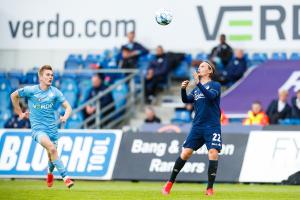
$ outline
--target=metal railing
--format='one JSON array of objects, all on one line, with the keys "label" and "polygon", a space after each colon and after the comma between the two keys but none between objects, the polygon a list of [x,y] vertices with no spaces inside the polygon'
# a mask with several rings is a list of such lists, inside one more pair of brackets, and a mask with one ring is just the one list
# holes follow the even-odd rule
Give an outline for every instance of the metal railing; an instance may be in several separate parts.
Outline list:
[{"label": "metal railing", "polygon": [[[124,121],[129,119],[129,117],[133,115],[136,108],[137,103],[144,104],[144,76],[139,70],[135,69],[102,69],[100,70],[65,70],[64,73],[91,73],[95,74],[108,73],[113,73],[117,74],[119,73],[126,74],[125,78],[119,80],[105,90],[98,93],[97,95],[75,108],[72,113],[73,114],[83,113],[86,106],[90,105],[92,104],[96,106],[96,111],[91,115],[85,119],[82,123],[78,124],[78,127],[83,128],[93,128],[91,129],[100,128],[113,128],[120,123]],[[122,99],[118,99],[115,101],[124,101],[127,102],[116,110],[116,102],[112,102],[104,107],[101,107],[100,103],[100,99],[109,93],[110,93],[122,84],[126,84],[128,87],[128,92]],[[103,113],[108,111],[113,108],[115,108],[114,111],[110,112],[106,116],[102,117]],[[135,81],[135,76],[140,76],[140,83],[137,84]],[[87,125],[92,122],[94,123],[91,125]]]}]

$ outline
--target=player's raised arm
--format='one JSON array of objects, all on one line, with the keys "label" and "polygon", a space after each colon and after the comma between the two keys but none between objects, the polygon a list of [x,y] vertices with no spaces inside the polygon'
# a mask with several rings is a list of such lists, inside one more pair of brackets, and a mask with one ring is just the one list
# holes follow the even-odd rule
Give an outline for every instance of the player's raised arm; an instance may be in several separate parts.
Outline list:
[{"label": "player's raised arm", "polygon": [[210,88],[206,89],[201,83],[199,80],[199,76],[197,72],[193,72],[193,76],[197,86],[203,94],[204,96],[210,100],[212,100],[216,98],[219,94],[220,93],[219,88]]},{"label": "player's raised arm", "polygon": [[65,113],[64,115],[60,117],[61,122],[66,122],[67,120],[70,116],[72,112],[72,110],[71,106],[66,99],[62,104],[62,105],[65,109]]},{"label": "player's raised arm", "polygon": [[187,95],[186,91],[187,85],[188,87],[189,82],[190,81],[186,80],[182,82],[181,89],[181,95],[183,103],[193,103],[194,100],[192,95]]}]

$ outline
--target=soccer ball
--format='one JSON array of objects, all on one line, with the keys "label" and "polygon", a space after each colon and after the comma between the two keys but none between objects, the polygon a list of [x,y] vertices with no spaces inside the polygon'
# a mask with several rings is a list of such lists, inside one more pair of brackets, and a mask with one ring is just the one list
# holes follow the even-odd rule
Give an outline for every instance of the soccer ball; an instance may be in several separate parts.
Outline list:
[{"label": "soccer ball", "polygon": [[162,10],[157,11],[155,17],[157,23],[161,25],[165,25],[163,26],[170,24],[173,18],[172,13],[169,11],[164,9],[160,9]]}]

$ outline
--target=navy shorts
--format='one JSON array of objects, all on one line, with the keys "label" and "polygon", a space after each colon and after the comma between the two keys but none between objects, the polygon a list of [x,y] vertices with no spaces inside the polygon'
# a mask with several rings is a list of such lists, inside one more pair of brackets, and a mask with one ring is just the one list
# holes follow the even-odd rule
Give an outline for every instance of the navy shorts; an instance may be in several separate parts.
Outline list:
[{"label": "navy shorts", "polygon": [[213,129],[205,129],[196,127],[192,127],[192,128],[187,138],[183,144],[183,147],[186,148],[190,148],[194,150],[195,151],[202,147],[205,143],[208,150],[213,149],[215,149],[219,151],[220,152],[222,148],[222,144],[221,131],[219,128]]}]

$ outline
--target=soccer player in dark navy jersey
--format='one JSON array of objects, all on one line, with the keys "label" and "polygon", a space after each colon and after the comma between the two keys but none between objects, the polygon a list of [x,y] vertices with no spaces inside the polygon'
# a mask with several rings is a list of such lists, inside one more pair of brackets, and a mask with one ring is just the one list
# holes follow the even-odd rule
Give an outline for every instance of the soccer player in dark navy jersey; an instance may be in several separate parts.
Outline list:
[{"label": "soccer player in dark navy jersey", "polygon": [[170,178],[162,190],[163,194],[169,194],[177,175],[184,166],[187,160],[191,157],[192,153],[200,148],[205,144],[208,150],[208,157],[209,161],[208,172],[208,183],[206,193],[206,195],[213,195],[213,186],[217,172],[218,160],[218,154],[221,150],[222,146],[220,116],[221,116],[220,105],[221,86],[218,82],[212,81],[212,77],[215,72],[215,67],[211,62],[203,61],[199,66],[198,71],[193,73],[196,86],[188,96],[186,90],[189,83],[188,80],[182,82],[181,91],[182,101],[185,103],[193,103],[195,111],[195,115],[190,133],[183,145],[183,149],[180,155],[176,161]]}]

